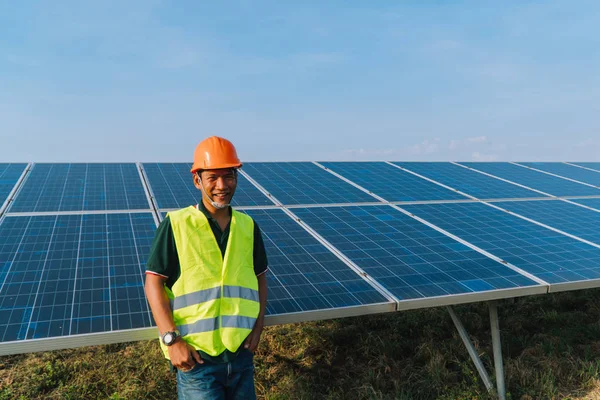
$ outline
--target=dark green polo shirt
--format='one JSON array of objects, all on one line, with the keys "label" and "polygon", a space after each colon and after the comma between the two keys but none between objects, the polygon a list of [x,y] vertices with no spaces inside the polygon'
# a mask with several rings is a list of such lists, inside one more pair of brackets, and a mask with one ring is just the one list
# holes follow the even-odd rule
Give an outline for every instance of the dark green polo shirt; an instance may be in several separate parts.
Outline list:
[{"label": "dark green polo shirt", "polygon": [[[172,228],[168,215],[157,228],[147,263],[146,273],[156,274],[166,278],[165,286],[171,288],[180,276],[180,264]],[[254,221],[254,243],[253,256],[255,275],[260,275],[267,271],[267,257],[261,232],[258,224]],[[218,244],[222,254],[224,256],[227,246],[230,229],[229,223],[223,232],[219,225],[208,212],[201,201],[197,208],[204,213],[208,220],[212,231]],[[226,350],[218,356],[211,356],[203,352],[199,351],[200,356],[204,359],[214,362],[228,362],[233,360],[242,347],[235,353]],[[229,210],[231,216],[231,208]]]}]

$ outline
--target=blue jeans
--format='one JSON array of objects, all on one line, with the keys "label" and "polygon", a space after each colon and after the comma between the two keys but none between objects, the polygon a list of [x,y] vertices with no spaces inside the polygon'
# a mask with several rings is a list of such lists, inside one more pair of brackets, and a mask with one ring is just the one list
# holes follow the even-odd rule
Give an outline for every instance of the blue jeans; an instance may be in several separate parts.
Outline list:
[{"label": "blue jeans", "polygon": [[205,360],[203,364],[197,364],[189,371],[184,372],[177,370],[177,377],[178,399],[183,400],[251,400],[256,399],[254,383],[254,376],[253,353],[247,350],[241,350],[233,362],[225,363],[212,363]]}]

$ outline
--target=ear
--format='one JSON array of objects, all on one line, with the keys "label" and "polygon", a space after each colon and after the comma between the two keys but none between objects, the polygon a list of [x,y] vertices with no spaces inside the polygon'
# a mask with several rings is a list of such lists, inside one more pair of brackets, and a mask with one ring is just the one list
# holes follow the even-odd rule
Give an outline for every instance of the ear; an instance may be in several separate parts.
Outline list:
[{"label": "ear", "polygon": [[202,183],[200,178],[197,173],[194,173],[193,175],[193,179],[194,185],[198,190],[202,190]]}]

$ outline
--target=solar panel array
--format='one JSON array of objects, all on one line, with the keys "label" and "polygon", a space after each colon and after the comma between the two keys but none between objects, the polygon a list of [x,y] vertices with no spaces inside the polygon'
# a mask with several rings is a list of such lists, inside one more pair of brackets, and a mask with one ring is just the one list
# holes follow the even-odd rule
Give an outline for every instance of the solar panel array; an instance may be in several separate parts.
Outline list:
[{"label": "solar panel array", "polygon": [[32,168],[10,209],[11,212],[42,212],[96,210],[126,210],[149,209],[148,201],[136,165],[132,163],[126,164],[37,164]]},{"label": "solar panel array", "polygon": [[[283,323],[470,302],[600,286],[600,190],[596,188],[600,174],[600,164],[536,163],[499,163],[272,162],[244,164],[232,205],[253,217],[261,227],[269,261],[267,322]],[[156,227],[167,211],[197,203],[202,196],[192,181],[188,163],[98,164],[0,164],[0,234],[0,354],[6,354],[157,337],[157,333],[143,290],[145,264]]]},{"label": "solar panel array", "polygon": [[388,300],[351,269],[320,242],[281,210],[272,208],[271,210],[245,210],[249,215],[257,221],[265,238],[265,246],[269,260],[269,274],[271,278],[269,284],[269,299],[267,313],[273,315],[321,310],[387,302]]},{"label": "solar panel array", "polygon": [[499,202],[494,204],[502,208],[547,225],[596,244],[600,247],[600,212],[590,210],[567,202],[552,200],[546,202],[542,205],[532,202],[519,201],[511,202]]},{"label": "solar panel array", "polygon": [[509,181],[523,185],[554,196],[596,196],[600,195],[600,189],[588,186],[559,177],[546,174],[513,164],[506,163],[473,162],[475,163],[460,163],[460,164],[478,171],[484,172]]},{"label": "solar panel array", "polygon": [[568,163],[568,164],[576,166],[578,166],[590,169],[595,171],[596,172],[600,172],[600,162],[579,162],[575,163]]},{"label": "solar panel array", "polygon": [[472,249],[400,212],[389,206],[357,207],[313,208],[295,209],[294,213],[304,220],[328,241],[401,300],[432,297],[538,285],[539,284]]},{"label": "solar panel array", "polygon": [[1,275],[0,304],[0,338],[2,342],[146,327],[152,324],[144,296],[141,266],[152,241],[155,224],[151,213],[137,214],[96,214],[7,217],[0,226],[0,237],[9,239],[0,251],[0,262],[4,267]]},{"label": "solar panel array", "polygon": [[307,162],[289,162],[287,163],[246,163],[243,168],[254,179],[282,203],[286,205],[307,204],[359,203],[364,202],[372,202],[377,200],[346,182],[328,173],[314,164]]},{"label": "solar panel array", "polygon": [[[567,284],[592,279],[597,281],[600,277],[600,249],[557,232],[535,224],[481,203],[463,204],[411,205],[405,207],[407,211],[415,214],[481,248],[509,263],[551,284]],[[550,202],[538,201],[539,207],[547,206]]]},{"label": "solar panel array", "polygon": [[572,199],[571,202],[572,202],[586,206],[594,209],[598,211],[600,211],[600,199]]},{"label": "solar panel array", "polygon": [[22,163],[18,164],[0,163],[0,208],[8,199],[8,197],[15,186],[20,177],[25,170],[27,164]]},{"label": "solar panel array", "polygon": [[323,162],[322,165],[362,186],[377,195],[385,198],[389,201],[397,202],[405,201],[450,200],[466,200],[464,196],[403,171],[388,164],[379,162]]},{"label": "solar panel array", "polygon": [[569,164],[559,163],[525,162],[520,164],[532,168],[564,177],[596,186],[600,186],[600,176],[597,172],[582,168],[575,168]]},{"label": "solar panel array", "polygon": [[482,199],[515,198],[527,198],[548,197],[537,192],[484,175],[452,163],[448,163],[434,162],[430,163],[416,162],[396,162],[395,164],[430,179],[434,180],[447,186],[466,193],[477,198]]}]

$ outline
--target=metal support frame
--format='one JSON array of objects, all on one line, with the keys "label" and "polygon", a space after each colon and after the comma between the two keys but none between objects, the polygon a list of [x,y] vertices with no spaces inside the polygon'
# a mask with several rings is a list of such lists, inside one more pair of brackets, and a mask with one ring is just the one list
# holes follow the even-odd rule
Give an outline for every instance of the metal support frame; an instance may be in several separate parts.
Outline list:
[{"label": "metal support frame", "polygon": [[17,181],[14,185],[12,190],[11,190],[4,203],[0,205],[0,216],[4,215],[11,205],[22,186],[26,178],[33,167],[34,163],[28,163]]},{"label": "metal support frame", "polygon": [[506,400],[506,394],[504,376],[504,369],[502,355],[500,335],[498,314],[497,309],[497,303],[493,301],[489,303],[490,320],[492,339],[494,360],[496,376],[497,392],[500,399],[502,400]]},{"label": "metal support frame", "polygon": [[143,164],[138,162],[136,165],[140,178],[143,187],[151,210],[155,221],[156,226],[158,226],[162,220],[157,202],[148,178],[145,171]]},{"label": "metal support frame", "polygon": [[[506,393],[504,377],[504,369],[502,355],[497,305],[496,301],[488,301],[491,330],[496,381],[496,394],[500,400],[506,400]],[[483,363],[470,339],[468,334],[462,323],[451,307],[448,306],[447,309],[468,352],[488,392],[495,392],[492,383]]]}]

